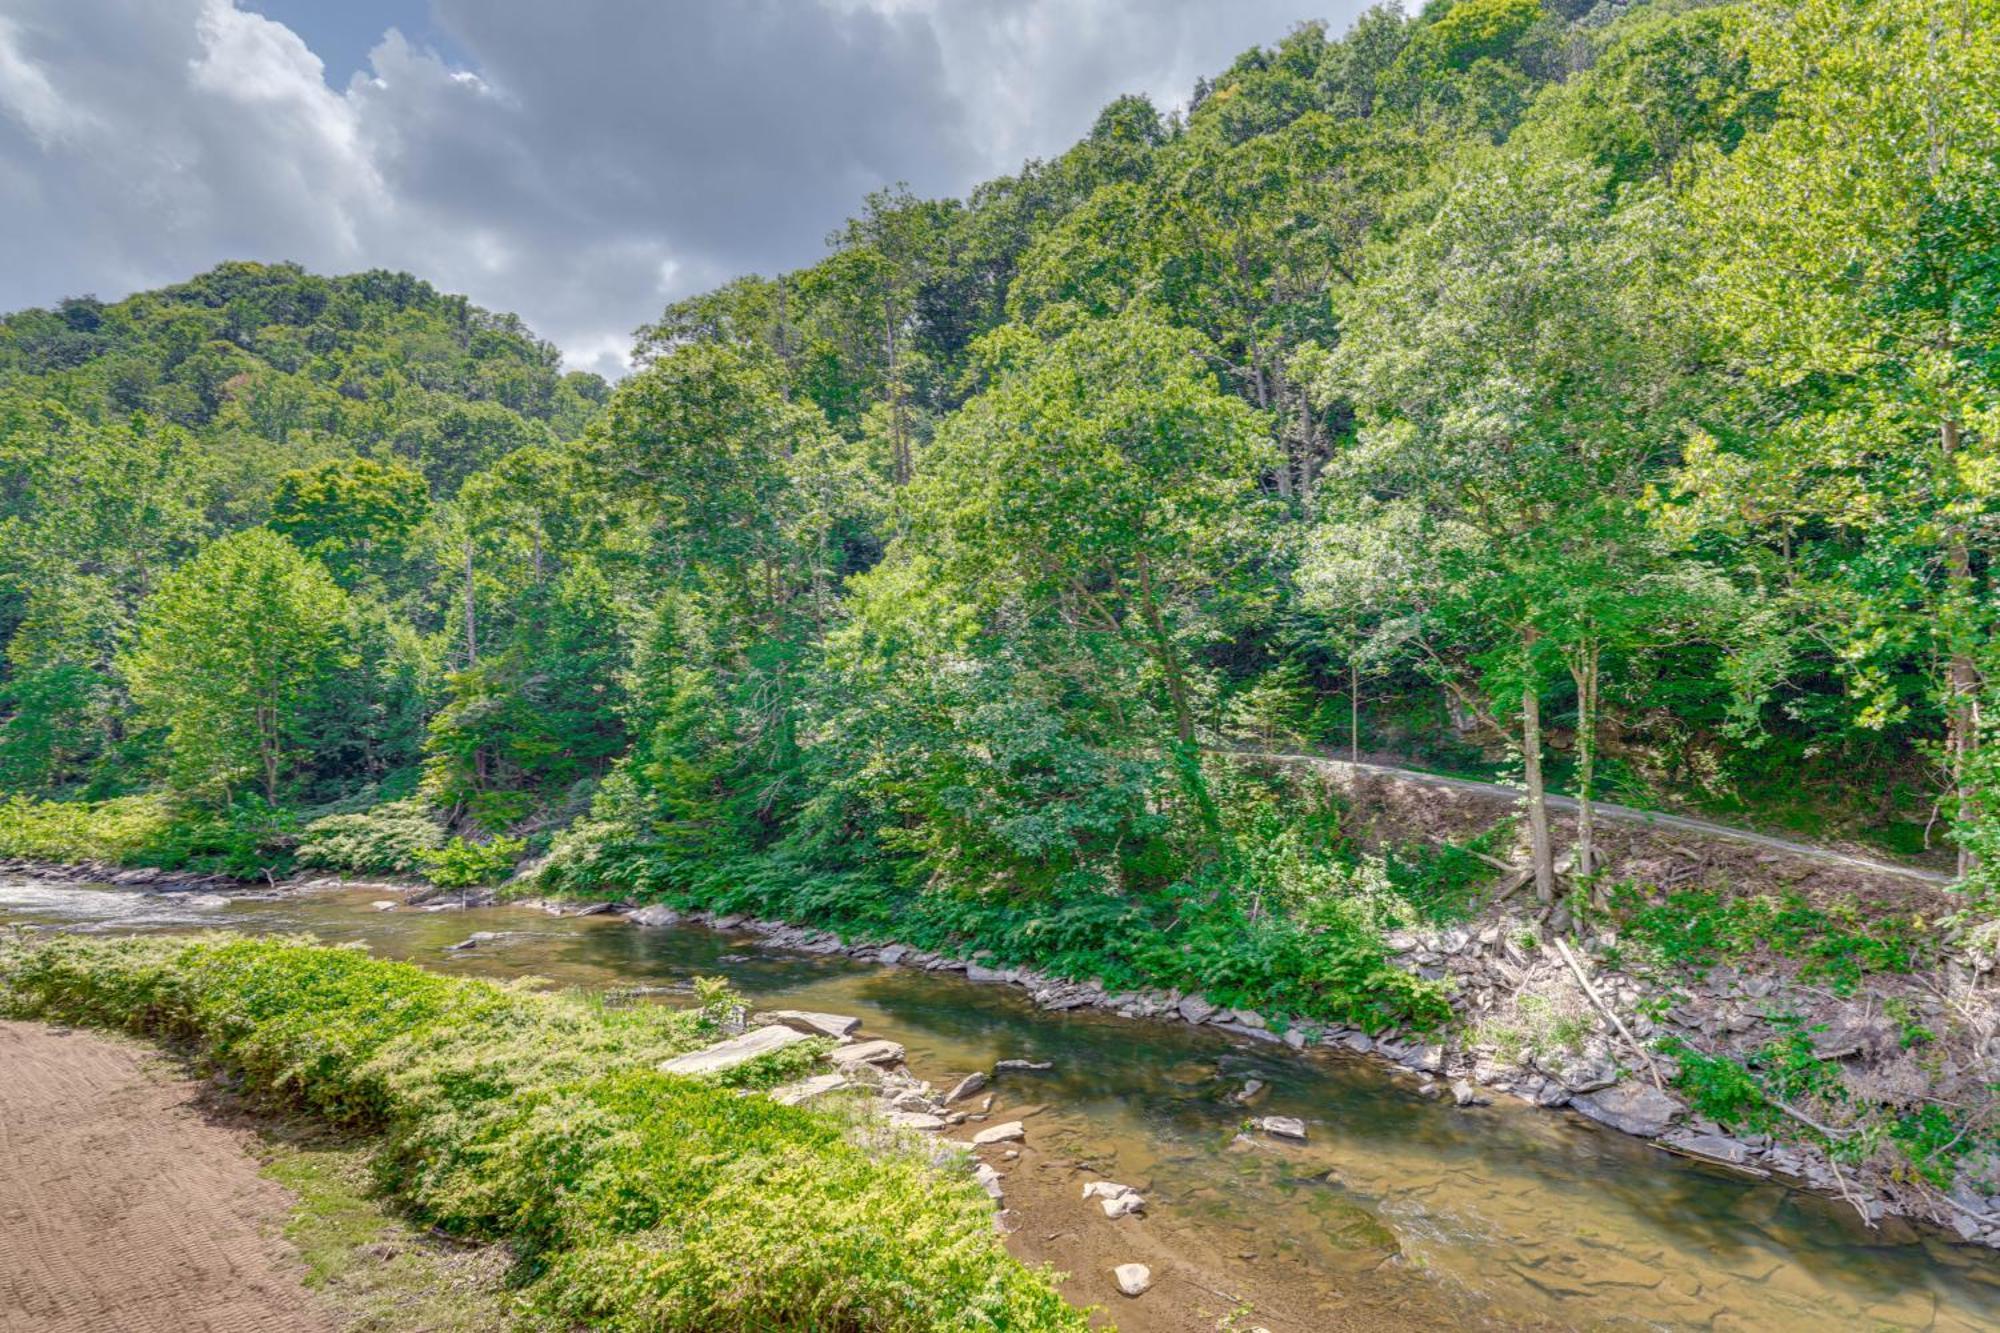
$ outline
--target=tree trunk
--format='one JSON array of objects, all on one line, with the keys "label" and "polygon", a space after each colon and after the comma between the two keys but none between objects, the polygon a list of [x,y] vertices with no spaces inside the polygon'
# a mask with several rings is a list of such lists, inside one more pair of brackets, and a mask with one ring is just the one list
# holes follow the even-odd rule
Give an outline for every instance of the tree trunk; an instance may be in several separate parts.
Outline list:
[{"label": "tree trunk", "polygon": [[[1576,874],[1587,879],[1595,874],[1597,862],[1594,846],[1594,818],[1593,787],[1598,718],[1599,675],[1601,649],[1595,640],[1587,640],[1571,658],[1570,669],[1578,691],[1577,755],[1578,759],[1578,822],[1574,861]],[[1593,903],[1604,906],[1603,895],[1593,882]]]},{"label": "tree trunk", "polygon": [[1359,696],[1359,685],[1358,662],[1350,657],[1350,762],[1358,762],[1359,757],[1358,734]]},{"label": "tree trunk", "polygon": [[[1542,746],[1538,693],[1531,676],[1523,688],[1521,734],[1534,880],[1538,899],[1545,904],[1553,903],[1555,883],[1545,788],[1542,767]],[[1538,636],[1531,630],[1523,632],[1523,647],[1530,652]]]},{"label": "tree trunk", "polygon": [[[1957,799],[1961,822],[1975,815],[1976,798],[1969,775],[1979,742],[1978,695],[1981,681],[1977,665],[1963,644],[1961,629],[1949,659],[1946,751],[1952,787]],[[1953,526],[1946,556],[1948,572],[1955,593],[1970,593],[1972,580],[1970,554],[1961,526]],[[1941,450],[1948,464],[1960,446],[1960,422],[1948,417],[1941,427]],[[1957,852],[1957,872],[1962,879],[1974,869],[1975,857],[1962,845]]]},{"label": "tree trunk", "polygon": [[893,484],[899,489],[909,484],[913,474],[913,462],[905,428],[903,398],[895,331],[894,302],[892,297],[885,300],[884,315],[885,345],[890,398]]},{"label": "tree trunk", "polygon": [[463,543],[463,613],[465,641],[468,667],[477,664],[476,618],[474,584],[474,553],[472,540],[468,536]]},{"label": "tree trunk", "polygon": [[278,771],[279,761],[276,712],[274,708],[265,705],[257,710],[256,723],[258,729],[260,755],[264,772],[264,783],[267,802],[275,807],[278,796]]}]

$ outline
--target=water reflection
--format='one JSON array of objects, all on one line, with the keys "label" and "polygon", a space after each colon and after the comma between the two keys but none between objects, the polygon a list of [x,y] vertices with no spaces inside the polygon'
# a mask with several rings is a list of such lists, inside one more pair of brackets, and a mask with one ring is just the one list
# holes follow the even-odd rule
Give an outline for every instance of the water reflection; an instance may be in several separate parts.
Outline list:
[{"label": "water reflection", "polygon": [[[1259,1272],[1324,1296],[1326,1308],[1395,1310],[1461,1326],[1597,1329],[2000,1329],[2000,1260],[1990,1253],[1864,1230],[1831,1202],[1686,1161],[1570,1118],[1507,1105],[1462,1110],[1428,1100],[1377,1065],[1338,1053],[1306,1059],[1172,1023],[1135,1024],[1093,1012],[1041,1013],[1017,989],[839,959],[762,952],[745,939],[698,930],[640,930],[611,918],[555,919],[513,910],[373,913],[366,893],[337,893],[259,902],[180,899],[74,886],[0,883],[0,920],[126,932],[217,925],[257,932],[309,930],[328,940],[364,940],[379,953],[469,975],[535,975],[578,987],[667,986],[695,975],[725,975],[755,1003],[858,1014],[867,1032],[904,1042],[913,1068],[936,1083],[1009,1057],[1054,1062],[1049,1073],[1003,1075],[1004,1098],[1045,1105],[1036,1141],[1143,1189],[1153,1201],[1148,1222],[1225,1255],[1253,1255]],[[1237,1133],[1251,1113],[1300,1116],[1312,1127],[1308,1143],[1291,1146]],[[478,948],[455,954],[445,948],[476,929],[506,932]],[[1251,1111],[1229,1099],[1251,1078],[1268,1085]],[[646,1002],[684,1003],[676,992]]]}]

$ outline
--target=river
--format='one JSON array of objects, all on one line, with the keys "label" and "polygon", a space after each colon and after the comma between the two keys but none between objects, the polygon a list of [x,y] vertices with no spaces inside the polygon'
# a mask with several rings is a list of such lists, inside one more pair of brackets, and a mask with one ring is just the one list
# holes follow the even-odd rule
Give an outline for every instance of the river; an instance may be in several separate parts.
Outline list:
[{"label": "river", "polygon": [[[1841,1204],[1683,1159],[1567,1115],[1508,1105],[1462,1109],[1421,1096],[1412,1080],[1340,1051],[1303,1056],[1175,1023],[1127,1021],[1095,1011],[1040,1012],[1014,987],[973,984],[958,976],[765,950],[753,940],[695,928],[639,929],[612,917],[558,919],[520,908],[373,912],[373,891],[331,891],[230,901],[31,881],[0,881],[0,921],[95,931],[156,931],[208,926],[260,933],[306,931],[449,972],[500,977],[529,976],[596,992],[636,986],[665,988],[644,1002],[681,1003],[677,987],[696,975],[724,975],[757,1006],[807,1008],[861,1016],[864,1035],[903,1042],[914,1073],[940,1083],[1008,1057],[1053,1062],[1051,1072],[1002,1076],[996,1113],[1026,1107],[1038,1167],[1071,1199],[1079,1163],[1146,1192],[1148,1252],[1184,1259],[1200,1277],[1206,1328],[1228,1312],[1217,1296],[1243,1296],[1254,1309],[1231,1328],[1726,1329],[2000,1329],[2000,1256],[1894,1226],[1871,1233]],[[1303,1146],[1238,1135],[1247,1112],[1228,1097],[1252,1077],[1270,1086],[1253,1113],[1300,1116],[1311,1129]],[[1023,1256],[1081,1268],[1097,1249],[1046,1229],[1034,1211],[1012,1244]],[[1166,1289],[1109,1312],[1125,1327],[1170,1325],[1133,1317]],[[445,947],[475,931],[505,932],[489,945],[455,954]],[[1078,1299],[1118,1302],[1084,1274],[1069,1292]],[[1076,1203],[1077,1228],[1124,1226],[1093,1219]]]}]

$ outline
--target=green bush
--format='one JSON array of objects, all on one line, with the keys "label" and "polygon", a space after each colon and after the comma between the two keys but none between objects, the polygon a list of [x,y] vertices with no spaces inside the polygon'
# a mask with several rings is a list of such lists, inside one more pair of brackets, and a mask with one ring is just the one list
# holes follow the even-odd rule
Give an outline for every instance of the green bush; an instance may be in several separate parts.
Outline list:
[{"label": "green bush", "polygon": [[40,801],[21,794],[0,802],[0,856],[54,862],[100,861],[118,863],[132,858],[157,840],[173,817],[168,802],[157,796],[128,796],[97,802]]},{"label": "green bush", "polygon": [[659,1059],[713,1040],[714,1010],[602,1009],[577,1000],[455,978],[303,941],[206,936],[191,940],[62,938],[0,946],[0,1011],[18,1017],[111,1026],[188,1041],[255,1091],[334,1122],[382,1134],[375,1166],[383,1188],[425,1221],[455,1235],[510,1242],[518,1253],[523,1326],[615,1330],[782,1328],[845,1330],[1085,1330],[1085,1316],[1065,1306],[1048,1279],[1009,1258],[992,1229],[990,1204],[967,1176],[941,1177],[910,1152],[857,1147],[840,1118],[738,1093],[786,1074],[786,1064],[755,1063],[716,1083],[658,1074]]},{"label": "green bush", "polygon": [[421,855],[444,848],[445,832],[424,801],[413,798],[380,805],[363,812],[325,816],[304,826],[295,858],[300,865],[350,873],[410,873],[419,869]]},{"label": "green bush", "polygon": [[509,874],[527,848],[525,840],[498,836],[485,843],[469,842],[461,837],[454,837],[448,844],[432,849],[420,849],[414,853],[415,861],[434,884],[447,888],[467,888],[494,883]]}]

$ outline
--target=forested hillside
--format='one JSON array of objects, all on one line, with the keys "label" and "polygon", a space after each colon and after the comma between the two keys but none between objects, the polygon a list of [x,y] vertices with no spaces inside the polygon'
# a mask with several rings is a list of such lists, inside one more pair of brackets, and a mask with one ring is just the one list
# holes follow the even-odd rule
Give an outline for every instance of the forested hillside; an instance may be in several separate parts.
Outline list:
[{"label": "forested hillside", "polygon": [[0,635],[7,643],[0,762],[12,851],[264,869],[297,863],[478,881],[540,856],[544,885],[743,900],[774,913],[971,942],[1088,973],[1263,978],[1298,1012],[1406,1019],[1433,1003],[1371,941],[1440,870],[1434,860],[1357,858],[1332,811],[1304,807],[1214,753],[1236,742],[1371,752],[1523,782],[1525,847],[1544,899],[1602,884],[1587,806],[1572,847],[1553,845],[1541,791],[1689,805],[1961,859],[1977,885],[2000,846],[1984,700],[1994,658],[2000,360],[2000,15],[1993,0],[1803,0],[1796,5],[1436,0],[1413,18],[1380,6],[1340,35],[1306,24],[1196,87],[1183,114],[1122,97],[1071,150],[953,200],[872,194],[815,266],[682,300],[637,334],[640,369],[608,394],[519,327],[397,274],[331,279],[243,264],[108,307],[84,298],[0,323]]}]

